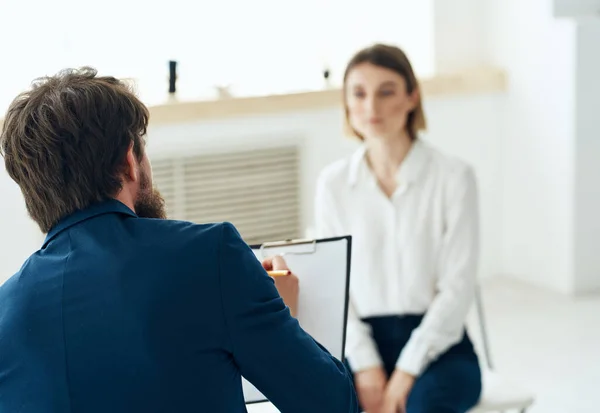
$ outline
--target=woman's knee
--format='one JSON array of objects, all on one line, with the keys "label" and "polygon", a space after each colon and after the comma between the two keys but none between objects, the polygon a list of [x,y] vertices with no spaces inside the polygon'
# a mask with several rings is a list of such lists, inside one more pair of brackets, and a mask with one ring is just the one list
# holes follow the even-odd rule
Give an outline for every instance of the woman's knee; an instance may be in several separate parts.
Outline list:
[{"label": "woman's knee", "polygon": [[450,361],[433,366],[424,372],[422,376],[418,378],[409,396],[407,406],[407,413],[464,413],[476,404],[481,394],[481,373],[477,364],[461,363],[457,360]]}]

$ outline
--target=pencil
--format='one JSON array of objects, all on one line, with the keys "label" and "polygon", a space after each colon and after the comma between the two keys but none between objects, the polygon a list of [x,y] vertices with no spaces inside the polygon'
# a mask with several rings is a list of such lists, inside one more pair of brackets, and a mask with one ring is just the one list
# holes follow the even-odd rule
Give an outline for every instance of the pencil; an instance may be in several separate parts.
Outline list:
[{"label": "pencil", "polygon": [[292,273],[288,270],[276,270],[274,271],[267,271],[267,274],[272,277],[283,276],[287,276],[291,274]]}]

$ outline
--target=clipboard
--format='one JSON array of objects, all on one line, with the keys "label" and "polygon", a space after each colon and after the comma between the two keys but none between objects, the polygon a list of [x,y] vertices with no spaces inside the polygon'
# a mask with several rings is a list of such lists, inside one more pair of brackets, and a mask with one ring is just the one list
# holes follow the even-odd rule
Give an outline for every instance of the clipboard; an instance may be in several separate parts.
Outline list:
[{"label": "clipboard", "polygon": [[[309,240],[289,240],[250,246],[260,261],[270,256],[282,255],[290,269],[299,279],[299,290],[297,319],[302,328],[320,344],[330,352],[332,356],[343,362],[345,358],[346,329],[348,315],[352,239],[351,235],[347,236]],[[245,404],[268,402],[267,398],[243,377],[242,379]]]}]

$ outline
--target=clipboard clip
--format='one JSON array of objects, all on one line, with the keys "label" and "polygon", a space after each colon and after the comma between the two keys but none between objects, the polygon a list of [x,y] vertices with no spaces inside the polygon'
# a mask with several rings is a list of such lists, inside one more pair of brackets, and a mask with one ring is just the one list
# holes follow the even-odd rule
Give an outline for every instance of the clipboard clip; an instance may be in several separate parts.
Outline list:
[{"label": "clipboard clip", "polygon": [[283,256],[286,255],[297,255],[314,254],[316,251],[316,246],[317,242],[316,239],[288,239],[288,240],[272,242],[263,243],[260,247],[260,251],[262,258],[265,258],[265,254],[264,250],[270,248],[274,248],[286,246],[308,245],[310,249],[299,251],[285,252],[277,255]]}]

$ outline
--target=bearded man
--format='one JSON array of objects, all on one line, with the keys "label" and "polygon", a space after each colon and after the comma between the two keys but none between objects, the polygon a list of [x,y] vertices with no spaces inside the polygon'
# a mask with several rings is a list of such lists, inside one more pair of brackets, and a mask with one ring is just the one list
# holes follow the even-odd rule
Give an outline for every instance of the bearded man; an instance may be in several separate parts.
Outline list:
[{"label": "bearded man", "polygon": [[302,330],[283,298],[294,304],[298,288],[296,277],[278,277],[277,283],[264,271],[274,265],[270,259],[261,264],[231,223],[200,224],[166,219],[164,201],[153,185],[151,165],[144,146],[150,112],[129,88],[115,77],[99,77],[94,69],[83,68],[36,80],[31,89],[18,96],[8,108],[0,138],[0,146],[7,172],[20,187],[30,216],[47,236],[43,244],[0,289],[0,411],[15,413],[57,413],[246,412],[240,376],[249,380],[283,412],[357,412],[357,403],[351,379],[344,366]]}]

